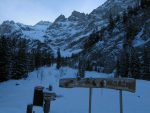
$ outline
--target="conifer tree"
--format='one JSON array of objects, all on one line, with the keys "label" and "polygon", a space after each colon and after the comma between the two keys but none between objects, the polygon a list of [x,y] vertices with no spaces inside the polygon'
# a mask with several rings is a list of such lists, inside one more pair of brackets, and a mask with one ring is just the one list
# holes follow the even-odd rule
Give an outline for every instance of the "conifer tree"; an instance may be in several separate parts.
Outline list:
[{"label": "conifer tree", "polygon": [[133,49],[135,51],[132,52],[131,61],[131,71],[132,77],[136,78],[140,78],[141,74],[140,76],[141,73],[140,70],[141,70],[140,66],[140,62],[137,54],[135,50]]},{"label": "conifer tree", "polygon": [[119,62],[119,68],[117,67],[118,70],[117,71],[120,76],[124,77],[128,77],[129,69],[129,57],[128,52],[127,54],[124,50],[121,54]]},{"label": "conifer tree", "polygon": [[143,72],[144,78],[149,79],[150,81],[150,51],[148,47],[144,47],[144,53],[143,62],[144,60],[143,69],[144,67]]},{"label": "conifer tree", "polygon": [[2,36],[0,39],[0,81],[4,81],[7,80],[8,76],[8,68],[7,70],[8,62],[8,57],[7,50],[8,52],[8,47],[6,38]]},{"label": "conifer tree", "polygon": [[16,56],[16,61],[15,70],[15,74],[14,78],[17,79],[19,79],[23,77],[24,75],[25,77],[25,73],[26,75],[28,71],[27,68],[27,51],[26,40],[22,40],[19,42],[18,49]]},{"label": "conifer tree", "polygon": [[60,48],[58,48],[57,53],[57,63],[56,68],[59,69],[60,69],[61,65],[61,57]]},{"label": "conifer tree", "polygon": [[119,60],[117,60],[116,69],[115,77],[117,77],[121,76],[120,67],[120,66],[119,62],[120,64]]},{"label": "conifer tree", "polygon": [[115,20],[113,18],[112,14],[110,12],[109,19],[109,27],[108,25],[110,37],[112,37],[113,30],[115,26]]},{"label": "conifer tree", "polygon": [[91,71],[93,70],[93,68],[89,60],[87,60],[86,63],[86,70]]},{"label": "conifer tree", "polygon": [[80,78],[84,78],[85,76],[85,61],[84,63],[83,59],[79,59],[78,68],[77,77]]},{"label": "conifer tree", "polygon": [[109,16],[109,28],[112,30],[114,28],[115,24],[115,22],[111,13]]}]

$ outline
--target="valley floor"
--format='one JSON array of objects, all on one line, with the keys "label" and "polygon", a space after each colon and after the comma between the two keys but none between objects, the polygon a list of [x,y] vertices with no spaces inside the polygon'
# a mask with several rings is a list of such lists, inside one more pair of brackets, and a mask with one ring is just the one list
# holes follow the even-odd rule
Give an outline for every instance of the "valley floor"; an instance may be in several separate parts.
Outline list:
[{"label": "valley floor", "polygon": [[[59,80],[60,78],[69,77],[75,77],[75,76],[77,72],[75,69],[68,68],[68,67],[60,69],[61,70],[56,70],[55,66],[51,66],[53,67],[45,67],[41,68],[37,71],[35,71],[29,74],[29,76],[25,81],[24,79],[20,80],[10,80],[6,82],[2,83],[0,83],[0,113],[26,113],[26,105],[32,103],[34,87],[40,85],[47,87],[52,84],[54,90],[60,97],[55,100],[57,101],[53,101],[51,105],[51,113],[88,113],[88,92],[89,90],[85,88],[77,88],[71,89],[59,88]],[[123,97],[124,113],[149,113],[150,111],[150,82],[146,81],[138,80],[137,81],[136,93],[124,92],[123,93]],[[92,113],[119,113],[119,91],[115,90],[105,89],[94,89],[93,92],[92,109]],[[91,72],[86,72],[86,76],[89,77],[91,76],[96,77],[111,77],[114,75],[110,74],[111,75],[101,73]],[[34,109],[35,113],[43,113],[42,108],[34,107]],[[43,76],[42,78],[40,77]]]}]

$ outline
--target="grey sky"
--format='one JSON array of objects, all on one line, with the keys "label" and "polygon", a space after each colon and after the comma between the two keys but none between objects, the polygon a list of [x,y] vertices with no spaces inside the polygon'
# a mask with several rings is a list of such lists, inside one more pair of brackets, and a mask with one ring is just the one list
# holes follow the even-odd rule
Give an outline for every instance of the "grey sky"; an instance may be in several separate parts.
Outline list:
[{"label": "grey sky", "polygon": [[0,23],[5,20],[13,20],[16,22],[21,22],[21,23],[34,25],[36,23],[41,20],[51,21],[51,22],[53,21],[61,14],[65,15],[67,17],[72,14],[70,13],[74,10],[86,13],[90,13],[91,11],[99,6],[105,2],[107,0],[0,0]]}]

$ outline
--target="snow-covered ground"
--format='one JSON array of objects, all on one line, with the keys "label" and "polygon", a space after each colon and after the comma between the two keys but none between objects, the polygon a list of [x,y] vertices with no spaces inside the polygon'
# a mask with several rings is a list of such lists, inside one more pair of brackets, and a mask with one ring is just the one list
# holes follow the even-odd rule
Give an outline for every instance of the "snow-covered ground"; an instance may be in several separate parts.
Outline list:
[{"label": "snow-covered ground", "polygon": [[[89,90],[85,88],[75,88],[71,89],[59,88],[59,80],[60,78],[69,77],[75,77],[77,70],[73,69],[67,67],[59,70],[60,71],[56,70],[55,66],[51,66],[53,67],[45,67],[41,68],[37,71],[35,71],[29,74],[29,76],[25,81],[24,79],[20,80],[10,80],[6,82],[2,83],[0,83],[0,113],[26,113],[26,105],[32,103],[33,99],[33,95],[34,87],[40,85],[47,87],[51,84],[53,87],[54,92],[61,96],[55,100],[57,101],[53,101],[51,105],[51,113],[88,113],[88,92]],[[137,88],[136,93],[124,92],[123,93],[123,97],[124,113],[150,113],[150,82],[147,81],[137,80]],[[107,89],[93,89],[92,108],[92,113],[119,113],[119,91]],[[87,77],[91,76],[98,77],[109,77],[113,76],[111,74],[109,75],[101,73],[93,72],[86,72]],[[34,107],[35,113],[43,113],[42,108],[38,107]],[[43,78],[41,80],[41,76],[42,74]]]}]

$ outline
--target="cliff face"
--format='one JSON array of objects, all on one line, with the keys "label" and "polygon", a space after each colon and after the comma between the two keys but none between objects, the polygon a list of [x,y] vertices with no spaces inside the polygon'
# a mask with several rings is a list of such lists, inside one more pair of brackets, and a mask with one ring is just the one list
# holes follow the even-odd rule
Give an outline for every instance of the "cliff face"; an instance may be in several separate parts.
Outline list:
[{"label": "cliff face", "polygon": [[[94,32],[98,31],[107,26],[108,22],[108,18],[111,13],[114,17],[115,16],[121,13],[129,7],[131,7],[137,5],[137,0],[107,0],[103,5],[99,7],[94,10],[89,14],[79,13],[81,12],[74,11],[70,17],[66,18],[65,16],[61,15],[56,19],[54,23],[50,26],[49,27],[46,32],[46,37],[50,40],[54,50],[58,50],[56,48],[60,47],[65,56],[69,56],[73,53],[76,53],[76,51],[80,52],[83,48],[83,43],[86,38],[91,34]],[[66,54],[69,53],[71,54]]]},{"label": "cliff face", "polygon": [[140,65],[144,65],[141,63],[143,63],[144,49],[148,50],[150,46],[150,15],[150,9],[148,8],[144,8],[146,9],[135,9],[135,14],[129,14],[127,18],[128,22],[128,23],[125,22],[124,24],[123,19],[118,19],[120,20],[116,21],[114,26],[113,27],[111,30],[109,26],[104,29],[99,31],[100,32],[95,33],[95,36],[92,36],[88,38],[85,42],[86,46],[89,42],[92,42],[95,37],[98,37],[97,41],[84,52],[83,57],[87,59],[90,59],[91,62],[93,62],[93,65],[98,65],[101,71],[104,72],[111,72],[114,70],[117,63],[117,61],[120,55],[124,50],[124,46],[126,45],[130,45],[132,47],[132,51],[137,55],[140,61]]}]

